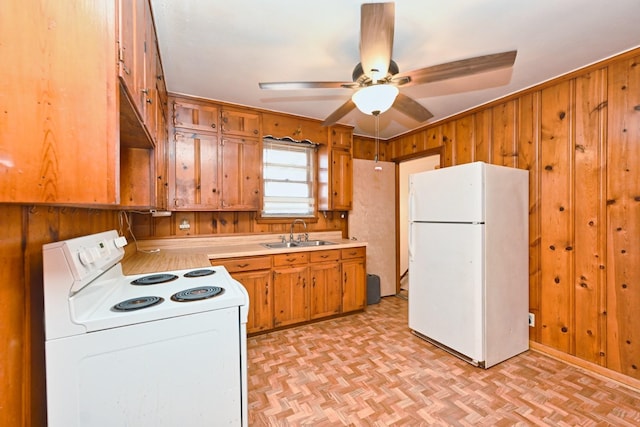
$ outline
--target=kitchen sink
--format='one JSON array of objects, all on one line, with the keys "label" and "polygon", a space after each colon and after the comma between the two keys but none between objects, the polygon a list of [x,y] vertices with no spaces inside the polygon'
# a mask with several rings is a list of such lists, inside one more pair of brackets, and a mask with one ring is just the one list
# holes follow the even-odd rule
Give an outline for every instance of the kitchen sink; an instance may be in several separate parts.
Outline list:
[{"label": "kitchen sink", "polygon": [[275,242],[263,243],[262,245],[268,248],[273,249],[291,248],[300,247],[311,247],[329,245],[336,244],[328,241],[320,240],[310,240],[308,241],[304,241],[282,242]]},{"label": "kitchen sink", "polygon": [[297,245],[303,247],[316,246],[331,245],[336,243],[322,240],[308,240],[310,241],[305,241],[297,242]]},{"label": "kitchen sink", "polygon": [[273,249],[289,248],[298,246],[298,242],[272,242],[268,243],[263,243],[262,245],[268,248]]}]

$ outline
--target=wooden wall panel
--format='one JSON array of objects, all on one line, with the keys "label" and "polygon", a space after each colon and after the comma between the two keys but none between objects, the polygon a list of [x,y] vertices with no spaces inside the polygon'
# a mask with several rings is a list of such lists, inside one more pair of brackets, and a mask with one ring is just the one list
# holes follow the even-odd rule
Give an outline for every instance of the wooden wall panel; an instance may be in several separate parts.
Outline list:
[{"label": "wooden wall panel", "polygon": [[[472,139],[473,160],[507,165],[529,170],[530,311],[536,315],[536,327],[530,329],[530,339],[590,363],[598,364],[633,378],[640,378],[640,267],[640,123],[640,49],[636,49],[510,97],[422,128],[428,149],[441,147],[444,167],[471,161],[461,140]],[[406,153],[391,141],[394,158],[401,160]],[[465,133],[470,119],[473,123],[471,134]]]},{"label": "wooden wall panel", "polygon": [[0,313],[0,406],[2,413],[2,424],[9,426],[29,425],[24,418],[28,413],[27,403],[22,397],[29,394],[30,373],[29,364],[23,362],[30,361],[29,330],[29,317],[25,318],[25,311],[29,309],[28,296],[29,296],[24,277],[23,240],[23,231],[22,208],[17,205],[4,207],[0,205],[0,213],[2,217],[0,224],[0,233],[2,244],[0,248],[0,299],[2,306]]},{"label": "wooden wall panel", "polygon": [[603,365],[605,360],[601,354],[604,350],[606,335],[603,312],[604,282],[601,274],[605,253],[602,233],[603,225],[603,205],[605,194],[603,190],[605,172],[601,150],[605,138],[603,134],[606,114],[606,73],[600,69],[576,79],[575,89],[575,130],[573,144],[575,158],[574,165],[575,197],[575,278],[574,282],[575,296],[575,355],[585,360]]},{"label": "wooden wall panel", "polygon": [[607,340],[607,365],[611,368],[633,377],[640,378],[640,267],[640,56],[612,64],[609,68],[608,77],[608,109],[609,113],[607,155],[608,165],[607,212],[608,220],[607,241],[607,333],[612,338]]},{"label": "wooden wall panel", "polygon": [[441,137],[442,144],[444,148],[442,163],[445,167],[455,165],[457,164],[455,158],[455,121],[445,123],[441,127],[442,132]]},{"label": "wooden wall panel", "polygon": [[473,162],[475,157],[474,140],[474,134],[473,132],[475,124],[473,115],[469,115],[461,118],[455,121],[455,137],[456,141],[455,146],[455,158],[456,164],[463,164]]},{"label": "wooden wall panel", "polygon": [[[523,96],[518,103],[518,159],[517,157],[518,167],[529,171],[529,285],[529,303],[530,311],[536,318],[540,320],[541,292],[541,257],[540,188],[540,131],[539,127],[540,117],[540,92],[535,92]],[[536,341],[540,341],[540,321],[538,321],[530,330],[530,338]]]},{"label": "wooden wall panel", "polygon": [[50,242],[118,228],[117,211],[44,206],[0,205],[0,264],[0,300],[3,304],[0,313],[0,424],[14,426],[37,426],[46,425],[44,335],[42,261],[42,245]]},{"label": "wooden wall panel", "polygon": [[543,296],[541,308],[541,343],[568,353],[572,351],[573,318],[572,241],[572,218],[571,165],[572,153],[570,116],[572,84],[568,81],[542,90],[541,98],[541,120],[542,126],[540,147],[542,168],[540,187],[541,197],[540,212],[542,228],[541,233],[541,291]]},{"label": "wooden wall panel", "polygon": [[492,151],[491,154],[491,163],[504,166],[513,167],[517,167],[516,131],[517,127],[516,112],[517,114],[517,101],[513,100],[496,106],[492,109],[491,140]]},{"label": "wooden wall panel", "polygon": [[486,163],[492,163],[491,150],[492,140],[491,142],[492,122],[492,108],[487,108],[474,114],[475,118],[474,123],[474,130],[475,152],[474,157],[475,161],[482,161]]}]

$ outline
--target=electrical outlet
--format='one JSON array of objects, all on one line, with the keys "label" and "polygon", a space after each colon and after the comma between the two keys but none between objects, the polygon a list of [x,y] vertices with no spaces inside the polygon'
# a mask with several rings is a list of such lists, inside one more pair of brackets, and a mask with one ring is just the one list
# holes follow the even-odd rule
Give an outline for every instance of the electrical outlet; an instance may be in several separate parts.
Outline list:
[{"label": "electrical outlet", "polygon": [[528,318],[529,326],[531,327],[535,327],[535,314],[531,313],[528,314]]},{"label": "electrical outlet", "polygon": [[179,229],[182,230],[189,230],[190,228],[190,224],[188,220],[187,219],[183,219],[181,223],[179,225]]}]

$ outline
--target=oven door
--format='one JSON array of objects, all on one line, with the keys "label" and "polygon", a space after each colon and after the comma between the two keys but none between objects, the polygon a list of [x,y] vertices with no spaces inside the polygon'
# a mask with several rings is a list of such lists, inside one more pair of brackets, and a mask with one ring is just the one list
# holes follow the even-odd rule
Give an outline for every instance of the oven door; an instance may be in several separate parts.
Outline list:
[{"label": "oven door", "polygon": [[239,321],[239,306],[100,331],[46,342],[47,392],[49,426],[188,426],[243,425],[242,391],[242,349],[246,340]]}]

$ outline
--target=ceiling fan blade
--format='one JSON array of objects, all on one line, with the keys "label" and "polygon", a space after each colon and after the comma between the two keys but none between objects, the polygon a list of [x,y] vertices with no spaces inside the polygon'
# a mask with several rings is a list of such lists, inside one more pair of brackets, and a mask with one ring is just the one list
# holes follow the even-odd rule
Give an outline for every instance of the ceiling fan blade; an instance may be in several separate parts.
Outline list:
[{"label": "ceiling fan blade", "polygon": [[434,116],[432,113],[416,101],[408,96],[401,93],[399,93],[396,98],[393,107],[401,112],[406,115],[414,119],[419,122],[424,122]]},{"label": "ceiling fan blade", "polygon": [[361,21],[360,52],[361,62],[364,73],[375,82],[386,77],[392,55],[394,33],[395,7],[394,3],[367,3],[361,5]]},{"label": "ceiling fan blade", "polygon": [[429,83],[457,77],[462,77],[496,69],[512,66],[515,61],[517,50],[475,57],[446,63],[406,72],[394,75],[390,82],[397,82],[400,86],[402,79],[410,78],[410,80],[402,85],[407,86]]},{"label": "ceiling fan blade", "polygon": [[258,86],[262,89],[275,90],[288,90],[311,89],[319,88],[323,89],[340,88],[351,88],[354,86],[354,82],[260,82]]},{"label": "ceiling fan blade", "polygon": [[322,126],[330,126],[334,124],[343,117],[357,107],[350,97],[345,103],[327,117],[322,124]]}]

